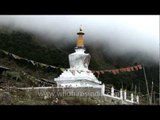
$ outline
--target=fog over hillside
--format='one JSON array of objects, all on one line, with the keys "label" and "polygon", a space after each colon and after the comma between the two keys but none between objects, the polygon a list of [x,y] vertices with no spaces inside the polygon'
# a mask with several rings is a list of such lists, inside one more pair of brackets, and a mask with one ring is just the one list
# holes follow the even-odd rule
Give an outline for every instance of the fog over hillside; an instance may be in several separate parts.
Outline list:
[{"label": "fog over hillside", "polygon": [[144,59],[148,59],[154,62],[159,62],[159,16],[153,15],[39,15],[0,15],[0,25],[8,26],[13,29],[24,30],[40,36],[42,39],[60,43],[63,42],[70,44],[70,42],[75,42],[77,37],[76,33],[79,31],[79,25],[83,25],[85,36],[84,35],[86,45],[90,44],[91,45],[100,45],[103,50],[108,54],[108,49],[110,52],[110,54],[118,55],[119,56],[128,55],[131,53],[138,54],[142,52]]}]

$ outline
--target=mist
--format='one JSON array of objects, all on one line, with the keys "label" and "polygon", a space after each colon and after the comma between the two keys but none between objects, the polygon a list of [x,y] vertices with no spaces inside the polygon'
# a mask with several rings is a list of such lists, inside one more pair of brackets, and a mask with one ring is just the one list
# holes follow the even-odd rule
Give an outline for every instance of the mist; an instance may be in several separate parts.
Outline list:
[{"label": "mist", "polygon": [[108,51],[110,49],[112,53],[109,54],[120,55],[124,55],[130,53],[139,53],[146,54],[147,58],[145,59],[150,59],[155,62],[159,62],[159,16],[157,15],[39,15],[0,15],[0,25],[8,26],[11,28],[18,30],[22,30],[27,31],[40,36],[42,39],[47,40],[53,42],[57,42],[61,43],[61,39],[63,39],[63,42],[69,43],[72,42],[76,43],[77,34],[76,34],[79,30],[81,24],[85,33],[84,38],[86,44],[94,45],[101,44],[104,51]]}]

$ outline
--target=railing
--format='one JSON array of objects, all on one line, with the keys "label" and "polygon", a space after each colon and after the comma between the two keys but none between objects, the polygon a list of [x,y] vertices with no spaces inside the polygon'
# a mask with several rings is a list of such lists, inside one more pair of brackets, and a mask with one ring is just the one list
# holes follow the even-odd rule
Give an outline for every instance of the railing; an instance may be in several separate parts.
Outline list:
[{"label": "railing", "polygon": [[102,89],[102,94],[105,96],[106,95],[116,99],[119,99],[123,101],[132,103],[139,104],[139,96],[137,95],[135,95],[132,93],[128,95],[126,90],[121,90],[123,89],[119,90],[114,89],[114,87],[105,87],[103,84]]}]

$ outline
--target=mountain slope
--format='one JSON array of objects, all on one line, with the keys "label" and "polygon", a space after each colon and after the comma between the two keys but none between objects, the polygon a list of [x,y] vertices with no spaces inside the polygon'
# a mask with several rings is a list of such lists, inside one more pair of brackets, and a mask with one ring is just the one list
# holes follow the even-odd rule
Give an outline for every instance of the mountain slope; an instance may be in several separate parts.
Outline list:
[{"label": "mountain slope", "polygon": [[[68,54],[74,52],[74,47],[75,47],[74,43],[68,45],[63,47],[58,47],[57,44],[51,43],[46,44],[46,43],[35,35],[33,34],[22,31],[11,30],[9,31],[1,29],[0,32],[0,49],[2,49],[12,53],[29,59],[47,64],[54,65],[54,66],[67,68],[69,67]],[[99,70],[108,69],[119,68],[133,65],[137,62],[139,62],[138,60],[132,59],[137,55],[129,55],[121,57],[122,56],[114,56],[110,54],[105,54],[100,43],[94,46],[90,44],[86,44],[86,52],[90,53],[91,55],[91,60],[90,64],[89,69],[94,70]],[[143,71],[137,71],[128,73],[123,73],[116,75],[110,74],[106,74],[98,76],[96,75],[98,79],[107,84],[111,84],[115,86],[118,90],[119,89],[123,86],[123,88],[126,88],[130,90],[134,90],[135,85],[140,87],[140,91],[144,93],[146,93],[146,89],[145,82],[143,74]],[[158,86],[159,74],[158,69],[159,71],[159,66],[156,64],[151,66],[146,64],[145,63],[146,69],[146,71],[149,84],[149,88],[151,88],[151,81],[153,80],[155,84],[155,88],[154,89],[158,92],[159,88]],[[61,73],[54,71],[51,72],[55,74],[55,76],[57,76]],[[0,64],[3,65],[5,64],[4,60]],[[31,71],[35,70],[31,68],[30,71]],[[2,58],[0,59],[5,59],[6,58]]]}]

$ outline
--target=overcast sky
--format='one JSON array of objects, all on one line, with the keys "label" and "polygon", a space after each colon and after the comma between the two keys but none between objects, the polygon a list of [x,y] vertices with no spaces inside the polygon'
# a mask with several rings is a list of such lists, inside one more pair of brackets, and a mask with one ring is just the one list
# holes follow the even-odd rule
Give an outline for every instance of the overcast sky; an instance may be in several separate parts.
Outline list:
[{"label": "overcast sky", "polygon": [[84,30],[85,34],[84,39],[85,37],[85,41],[90,40],[90,42],[95,43],[98,41],[108,45],[115,51],[115,53],[121,53],[136,51],[140,51],[149,54],[153,59],[158,61],[159,59],[159,16],[157,15],[40,15],[42,16],[36,15],[12,15],[14,16],[8,15],[0,15],[0,25],[8,25],[14,28],[19,29],[23,29],[30,32],[37,33],[51,40],[58,40],[61,38],[65,38],[67,42],[68,41],[72,40],[72,41],[76,40],[77,35],[75,34],[78,32],[80,24],[81,25],[83,25]]}]

